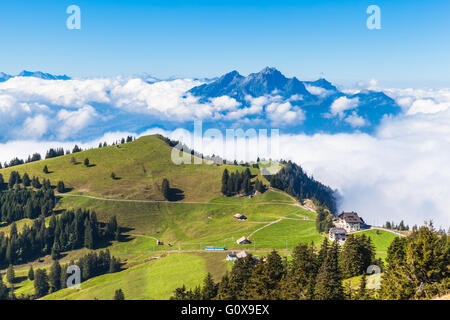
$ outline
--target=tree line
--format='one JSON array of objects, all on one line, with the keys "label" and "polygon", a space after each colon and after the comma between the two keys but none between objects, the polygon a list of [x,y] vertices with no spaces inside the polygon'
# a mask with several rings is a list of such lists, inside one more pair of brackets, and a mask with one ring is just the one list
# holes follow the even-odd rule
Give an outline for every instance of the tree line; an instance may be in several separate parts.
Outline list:
[{"label": "tree line", "polygon": [[222,177],[221,191],[223,195],[228,196],[232,196],[240,194],[248,195],[256,191],[263,193],[265,190],[265,186],[261,181],[257,179],[254,183],[251,181],[252,177],[250,170],[247,168],[243,171],[237,171],[229,173],[228,169],[224,169]]},{"label": "tree line", "polygon": [[213,299],[226,300],[240,300],[244,299],[269,300],[283,299],[294,300],[316,299],[321,300],[338,300],[356,298],[358,293],[347,288],[344,288],[342,280],[347,277],[363,274],[369,265],[382,262],[375,259],[375,250],[369,236],[350,236],[351,240],[341,248],[336,242],[331,244],[325,238],[320,249],[317,253],[313,244],[309,245],[300,243],[294,250],[290,261],[280,256],[276,251],[272,251],[265,259],[257,259],[250,255],[244,258],[236,260],[231,271],[223,276],[220,282],[215,283],[210,274],[207,275],[202,286],[187,290],[184,285],[176,289],[171,299],[180,300],[209,300]]},{"label": "tree line", "polygon": [[[385,267],[381,259],[375,259],[375,252],[370,237],[350,235],[341,248],[335,241],[331,246],[325,238],[319,251],[315,252],[313,245],[299,244],[294,250],[290,261],[285,260],[274,250],[264,259],[256,259],[250,255],[245,258],[236,260],[231,271],[226,273],[217,284],[209,273],[204,280],[203,285],[188,290],[184,285],[175,290],[171,299],[180,300],[212,300],[258,299],[271,300],[277,299],[296,300],[354,300],[385,299],[390,300],[427,299],[450,292],[449,266],[450,258],[450,245],[448,236],[437,231],[431,224],[420,227],[407,237],[396,237],[389,247]],[[378,265],[383,273],[380,284],[380,290],[367,288],[367,268],[371,265]],[[343,280],[362,274],[358,288],[352,288],[349,282],[343,286]]]},{"label": "tree line", "polygon": [[[42,184],[37,177],[30,178],[27,173],[24,173],[22,178],[17,171],[12,171],[7,184],[5,184],[3,176],[0,173],[0,221],[8,223],[26,218],[34,219],[41,215],[50,216],[53,212],[56,202],[54,191],[49,180],[44,178]],[[58,192],[65,192],[65,187],[63,182],[59,180],[57,187]],[[29,189],[30,186],[37,190]]]},{"label": "tree line", "polygon": [[[402,219],[398,225],[397,225],[392,221],[393,222],[387,221],[383,226],[384,228],[389,229],[397,230],[402,231],[409,231],[409,225],[405,225],[404,221]],[[414,229],[417,229],[417,225],[416,228]]]},{"label": "tree line", "polygon": [[[5,284],[0,274],[0,300],[30,299],[39,298],[62,289],[67,288],[67,281],[70,274],[67,273],[68,267],[76,265],[80,268],[81,276],[81,282],[108,273],[114,273],[120,271],[121,265],[120,259],[110,255],[108,248],[104,251],[88,253],[75,262],[73,260],[66,264],[61,265],[56,259],[51,266],[48,274],[46,269],[40,269],[34,270],[31,265],[28,274],[28,279],[33,282],[35,291],[34,295],[16,297],[13,290],[13,285],[10,290]],[[11,264],[6,273],[7,281],[11,284],[15,284],[15,276],[13,267]]]},{"label": "tree line", "polygon": [[26,189],[19,190],[11,190],[0,193],[0,212],[1,222],[11,223],[25,218],[34,219],[42,215],[45,217],[50,216],[53,212],[56,202],[54,192],[52,189],[38,190],[37,191]]},{"label": "tree line", "polygon": [[19,234],[15,222],[11,225],[8,237],[4,232],[0,232],[0,266],[4,266],[27,263],[50,253],[53,259],[59,259],[61,252],[77,249],[84,247],[91,249],[95,249],[105,242],[114,239],[118,240],[120,236],[120,228],[117,223],[116,218],[112,217],[106,224],[98,222],[94,211],[84,210],[79,209],[75,211],[70,210],[63,213],[57,217],[53,214],[50,219],[48,226],[46,226],[44,214],[34,220],[31,226],[25,225]]},{"label": "tree line", "polygon": [[446,233],[442,233],[434,229],[432,222],[415,230],[407,237],[401,237],[395,238],[389,248],[386,260],[387,266],[382,278],[381,295],[383,299],[395,300],[416,299],[428,299],[440,294],[448,294],[450,291],[450,239]]}]

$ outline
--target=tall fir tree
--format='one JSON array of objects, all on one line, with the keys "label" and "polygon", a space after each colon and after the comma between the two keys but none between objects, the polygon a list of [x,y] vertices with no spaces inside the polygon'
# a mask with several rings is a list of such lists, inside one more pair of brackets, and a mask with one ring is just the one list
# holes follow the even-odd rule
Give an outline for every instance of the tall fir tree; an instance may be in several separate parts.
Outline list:
[{"label": "tall fir tree", "polygon": [[326,257],[321,267],[317,276],[316,282],[315,293],[315,298],[319,300],[340,300],[344,299],[344,293],[341,276],[338,263],[339,246],[336,240],[331,246],[327,253]]}]

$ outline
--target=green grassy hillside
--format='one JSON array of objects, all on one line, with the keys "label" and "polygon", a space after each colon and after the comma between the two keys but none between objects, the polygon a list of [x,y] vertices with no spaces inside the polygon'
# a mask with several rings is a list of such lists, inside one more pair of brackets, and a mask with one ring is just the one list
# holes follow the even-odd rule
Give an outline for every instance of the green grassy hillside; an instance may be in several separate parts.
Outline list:
[{"label": "green grassy hillside", "polygon": [[[226,247],[231,250],[248,250],[257,255],[265,254],[272,249],[276,249],[286,256],[299,242],[320,244],[324,237],[317,233],[315,226],[316,213],[307,210],[286,193],[272,189],[250,198],[224,197],[220,193],[222,172],[227,167],[230,171],[245,170],[243,166],[219,165],[174,165],[170,157],[172,148],[157,136],[149,136],[121,145],[89,150],[74,154],[0,170],[7,182],[12,170],[51,180],[53,185],[61,179],[71,191],[58,195],[56,211],[81,208],[95,210],[99,221],[105,222],[114,215],[123,231],[121,241],[113,241],[108,248],[114,256],[120,257],[126,269],[117,273],[99,276],[82,283],[82,290],[76,291],[67,289],[48,295],[44,299],[111,299],[116,289],[121,288],[127,299],[168,299],[175,288],[183,284],[192,287],[200,284],[207,272],[211,272],[217,281],[231,265],[225,261],[225,253],[205,252],[204,247],[209,245]],[[396,235],[383,231],[364,231],[372,238],[378,254],[384,258],[387,247]],[[17,294],[32,294],[34,290],[32,281],[27,280],[25,276],[30,264],[16,267],[19,280],[15,285]],[[172,188],[177,188],[182,196],[179,201],[165,201],[160,190],[162,179],[167,177]],[[82,249],[65,253],[62,263],[77,259],[89,250]],[[34,268],[49,267],[52,259],[48,256],[32,263]],[[253,244],[239,246],[235,241],[243,236],[249,237]],[[30,225],[32,220],[24,219],[16,223],[19,231],[26,224]],[[240,222],[232,216],[237,213],[244,214],[248,219]],[[251,168],[251,173],[263,180],[258,169]],[[9,232],[10,225],[2,225],[0,231]],[[91,166],[87,167],[83,165],[84,158],[89,158]],[[43,173],[44,164],[50,171],[49,175]],[[156,239],[163,241],[165,245],[156,245]],[[118,179],[111,179],[111,172],[115,173]],[[77,164],[71,161],[72,156],[76,158]]]},{"label": "green grassy hillside", "polygon": [[[45,178],[50,179],[54,185],[59,180],[63,180],[68,188],[73,188],[74,193],[116,198],[131,199],[143,199],[164,200],[160,190],[161,183],[164,178],[169,179],[172,188],[178,188],[182,191],[185,201],[206,201],[220,195],[220,179],[225,166],[207,165],[175,165],[171,159],[172,148],[155,135],[143,137],[132,142],[120,145],[119,147],[111,146],[99,148],[0,170],[7,182],[10,172],[14,170],[22,174],[26,172],[31,176],[38,176],[41,181]],[[90,160],[90,167],[86,167],[83,162],[86,157]],[[43,166],[48,165],[49,174],[43,174]],[[112,171],[117,175],[117,181],[111,178]],[[243,170],[243,167],[236,166],[235,170]],[[257,169],[252,169],[254,175],[258,173]],[[76,159],[76,163],[71,162],[72,156]]]},{"label": "green grassy hillside", "polygon": [[104,275],[94,278],[82,283],[80,290],[68,289],[60,290],[43,298],[47,300],[59,299],[86,299],[91,300],[96,298],[103,299],[112,299],[115,290],[121,288],[125,295],[126,299],[168,299],[172,295],[175,288],[180,286],[184,283],[188,287],[194,287],[200,284],[208,272],[212,273],[217,282],[227,269],[224,253],[174,253],[155,260],[138,264],[118,273]]},{"label": "green grassy hillside", "polygon": [[359,235],[364,234],[370,237],[375,247],[376,252],[378,257],[382,258],[383,260],[385,259],[387,255],[387,251],[389,246],[396,237],[398,237],[397,235],[391,232],[386,231],[382,230],[370,229],[372,230],[368,230],[360,232],[355,233],[355,235]]}]

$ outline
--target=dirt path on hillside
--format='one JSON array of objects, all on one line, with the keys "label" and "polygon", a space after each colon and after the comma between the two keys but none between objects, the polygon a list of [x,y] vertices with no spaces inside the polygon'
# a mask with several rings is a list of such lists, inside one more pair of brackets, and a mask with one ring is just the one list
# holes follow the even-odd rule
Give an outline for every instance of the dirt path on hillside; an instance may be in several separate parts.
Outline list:
[{"label": "dirt path on hillside", "polygon": [[216,205],[240,206],[251,205],[282,205],[297,206],[309,211],[306,207],[303,206],[298,203],[274,202],[266,202],[244,203],[232,203],[210,202],[181,201],[181,202],[161,200],[143,200],[123,199],[119,199],[105,198],[86,195],[66,194],[59,194],[59,196],[64,197],[77,197],[86,198],[103,201],[120,202],[148,203],[156,203],[179,204],[193,204]]}]

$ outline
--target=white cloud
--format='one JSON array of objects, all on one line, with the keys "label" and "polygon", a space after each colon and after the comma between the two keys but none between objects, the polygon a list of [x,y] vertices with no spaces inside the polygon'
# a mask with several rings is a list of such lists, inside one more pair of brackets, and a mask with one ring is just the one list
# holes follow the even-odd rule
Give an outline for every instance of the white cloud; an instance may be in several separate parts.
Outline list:
[{"label": "white cloud", "polygon": [[82,108],[75,111],[69,111],[64,109],[58,112],[57,117],[58,121],[61,123],[58,128],[59,138],[63,140],[75,134],[89,125],[93,123],[96,118],[98,118],[98,114],[92,106],[87,105]]},{"label": "white cloud", "polygon": [[20,133],[22,137],[38,139],[40,138],[47,132],[48,128],[48,120],[46,116],[41,114],[39,114],[34,117],[30,117],[26,119],[24,123],[22,132]]},{"label": "white cloud", "polygon": [[54,80],[50,81],[31,77],[16,77],[0,84],[0,94],[6,92],[14,96],[19,100],[26,101],[37,101],[42,103],[62,106],[67,107],[82,107],[89,102],[108,103],[110,102],[107,92],[119,82],[114,79],[99,79],[77,80]]},{"label": "white cloud", "polygon": [[409,88],[405,89],[385,89],[384,92],[395,100],[407,114],[426,113],[436,113],[448,109],[450,106],[450,89],[416,89]]},{"label": "white cloud", "polygon": [[350,124],[352,127],[357,128],[362,127],[367,125],[368,123],[364,118],[357,115],[356,112],[353,112],[352,114],[347,117],[346,117],[344,121]]},{"label": "white cloud", "polygon": [[290,102],[286,102],[282,103],[272,102],[274,103],[269,104],[266,108],[267,115],[273,125],[284,124],[290,124],[294,123],[299,124],[305,120],[305,114],[301,109],[297,107],[293,107]]},{"label": "white cloud", "polygon": [[357,98],[350,99],[346,97],[340,97],[335,100],[332,104],[330,108],[332,114],[335,115],[339,115],[341,116],[344,111],[356,108],[357,107],[359,103],[359,99]]},{"label": "white cloud", "polygon": [[305,86],[306,88],[311,94],[316,95],[321,97],[325,97],[333,93],[333,91],[327,90],[323,88],[306,84]]},{"label": "white cloud", "polygon": [[238,103],[235,99],[228,96],[223,96],[219,97],[210,99],[212,104],[218,111],[227,110],[234,110],[242,104]]}]

